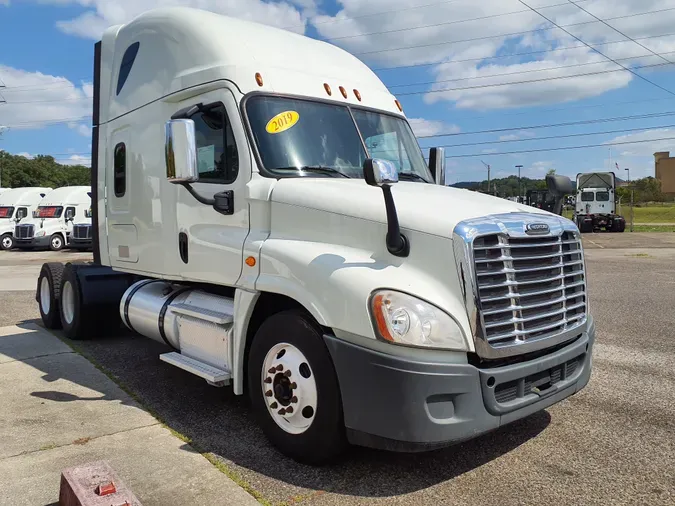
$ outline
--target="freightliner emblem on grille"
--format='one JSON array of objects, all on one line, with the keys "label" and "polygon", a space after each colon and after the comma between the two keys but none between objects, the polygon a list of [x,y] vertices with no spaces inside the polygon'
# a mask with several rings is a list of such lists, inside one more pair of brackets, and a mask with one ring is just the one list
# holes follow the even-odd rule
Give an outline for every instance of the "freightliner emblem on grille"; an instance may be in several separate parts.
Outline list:
[{"label": "freightliner emblem on grille", "polygon": [[545,223],[530,223],[526,225],[525,232],[530,235],[535,235],[548,234],[550,230],[549,225]]}]

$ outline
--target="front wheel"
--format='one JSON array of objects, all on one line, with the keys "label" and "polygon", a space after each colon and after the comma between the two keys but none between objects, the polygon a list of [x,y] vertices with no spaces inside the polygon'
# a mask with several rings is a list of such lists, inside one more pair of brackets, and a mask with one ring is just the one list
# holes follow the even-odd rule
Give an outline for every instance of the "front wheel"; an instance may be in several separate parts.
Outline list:
[{"label": "front wheel", "polygon": [[13,249],[14,245],[14,241],[13,237],[11,233],[5,233],[0,239],[0,249],[3,250],[9,250]]},{"label": "front wheel", "polygon": [[299,462],[314,465],[319,465],[332,461],[342,453],[346,444],[341,398],[336,373],[319,326],[307,315],[298,311],[284,311],[268,318],[256,333],[250,350],[248,364],[248,389],[252,405],[263,431],[272,444],[284,454]]},{"label": "front wheel", "polygon": [[64,240],[62,235],[60,234],[53,234],[50,239],[49,246],[50,244],[50,250],[53,251],[60,251],[64,246]]}]

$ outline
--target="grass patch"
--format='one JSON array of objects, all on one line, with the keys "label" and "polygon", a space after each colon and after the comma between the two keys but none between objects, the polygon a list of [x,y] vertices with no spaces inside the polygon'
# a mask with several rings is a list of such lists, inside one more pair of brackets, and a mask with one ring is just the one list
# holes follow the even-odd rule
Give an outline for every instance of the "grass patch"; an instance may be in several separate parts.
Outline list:
[{"label": "grass patch", "polygon": [[629,257],[644,258],[651,256],[645,253],[638,253],[636,254],[630,254],[625,256]]},{"label": "grass patch", "polygon": [[[662,225],[658,226],[640,225],[634,225],[633,232],[656,232],[671,233],[675,232],[675,224],[673,225]],[[630,232],[630,226],[627,222],[625,232]]]},{"label": "grass patch", "polygon": [[[237,473],[222,462],[213,454],[202,449],[187,436],[171,428],[158,413],[144,404],[139,397],[132,390],[110,371],[90,357],[76,344],[60,335],[53,333],[52,334],[92,364],[98,370],[112,381],[152,416],[159,421],[161,426],[166,429],[175,437],[189,445],[215,467],[242,488],[264,506],[272,506],[272,503],[263,497],[262,494],[255,489]],[[51,449],[57,445],[49,445],[40,449]]]},{"label": "grass patch", "polygon": [[39,448],[40,451],[42,451],[54,449],[58,447],[59,446],[55,443],[50,443]]}]

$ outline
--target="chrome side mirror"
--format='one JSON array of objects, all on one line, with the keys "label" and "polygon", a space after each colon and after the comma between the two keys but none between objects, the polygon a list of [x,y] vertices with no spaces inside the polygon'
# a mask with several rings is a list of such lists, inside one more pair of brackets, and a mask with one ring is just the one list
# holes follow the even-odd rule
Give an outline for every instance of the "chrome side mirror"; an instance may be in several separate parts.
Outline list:
[{"label": "chrome side mirror", "polygon": [[196,182],[199,178],[198,171],[195,129],[194,121],[187,119],[174,119],[165,123],[165,150],[166,176],[168,181],[175,184],[179,184]]},{"label": "chrome side mirror", "polygon": [[379,159],[366,159],[363,166],[365,180],[368,185],[380,187],[396,183],[399,181],[397,168],[393,163],[387,160]]},{"label": "chrome side mirror", "polygon": [[445,149],[441,147],[434,147],[429,149],[429,168],[434,178],[435,183],[439,185],[445,186],[445,169],[446,165],[445,154]]}]

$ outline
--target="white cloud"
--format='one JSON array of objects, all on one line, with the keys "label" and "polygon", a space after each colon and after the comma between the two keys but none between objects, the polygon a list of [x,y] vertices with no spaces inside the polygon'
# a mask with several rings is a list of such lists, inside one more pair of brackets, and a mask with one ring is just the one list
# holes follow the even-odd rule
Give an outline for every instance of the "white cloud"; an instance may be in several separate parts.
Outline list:
[{"label": "white cloud", "polygon": [[90,138],[92,133],[91,129],[88,125],[84,124],[72,124],[73,123],[69,124],[70,128],[75,130],[82,136]]},{"label": "white cloud", "polygon": [[56,159],[57,162],[63,165],[80,165],[91,166],[91,156],[71,155],[70,157],[63,159]]},{"label": "white cloud", "polygon": [[497,139],[500,141],[513,141],[523,139],[533,138],[537,135],[533,131],[525,130],[521,130],[513,134],[502,135]]},{"label": "white cloud", "polygon": [[[625,135],[619,136],[607,142],[607,144],[622,143],[615,146],[612,149],[620,150],[621,156],[628,157],[651,157],[655,152],[664,151],[675,151],[675,129],[669,128],[662,129],[651,129]],[[636,144],[628,144],[626,143],[637,142]],[[656,140],[658,139],[667,139],[665,140]]]},{"label": "white cloud", "polygon": [[433,120],[428,120],[421,118],[407,118],[416,137],[432,136],[442,134],[451,134],[460,132],[460,128],[456,125],[452,124],[447,124],[441,121]]},{"label": "white cloud", "polygon": [[91,114],[91,83],[84,83],[79,86],[65,78],[0,65],[0,74],[6,87],[1,90],[6,103],[0,106],[2,114],[2,124],[12,130],[27,129],[35,129],[66,120],[71,120],[75,122]]},{"label": "white cloud", "polygon": [[33,159],[34,157],[35,156],[31,154],[26,152],[16,153],[17,156],[21,156],[28,159]]},{"label": "white cloud", "polygon": [[[408,0],[341,0],[342,9],[334,16],[318,16],[312,19],[318,32],[377,67],[446,62],[428,67],[436,80],[431,93],[423,94],[429,87],[421,85],[407,93],[423,95],[428,104],[450,101],[460,108],[485,110],[569,102],[595,96],[627,86],[635,77],[627,71],[621,71],[578,77],[569,76],[617,70],[617,66],[558,29],[544,30],[533,33],[521,33],[551,27],[546,21],[516,0],[484,0],[480,2],[461,1],[431,4],[417,8],[409,6]],[[651,37],[672,32],[673,11],[643,15],[637,14],[675,7],[675,0],[580,0],[581,6],[633,37]],[[598,22],[571,3],[531,0],[527,2],[560,25],[578,24],[568,30],[591,44],[602,44],[623,39],[618,33]],[[665,63],[656,56],[640,57],[651,53],[631,41],[597,47],[611,58],[623,58],[623,65],[650,65]],[[675,35],[641,41],[656,52],[675,51]],[[527,57],[495,58],[500,55],[540,51]],[[376,16],[367,15],[386,11],[390,13]],[[493,86],[501,83],[515,83],[505,86]],[[405,98],[405,92],[396,95]]]},{"label": "white cloud", "polygon": [[277,2],[258,0],[120,0],[113,1],[109,0],[38,0],[42,3],[65,4],[77,4],[89,9],[73,19],[58,21],[56,26],[65,33],[96,40],[106,28],[112,25],[126,23],[143,12],[154,8],[180,5],[199,8],[239,18],[255,21],[304,34],[307,14],[315,13],[316,5],[315,0],[288,0]]}]

